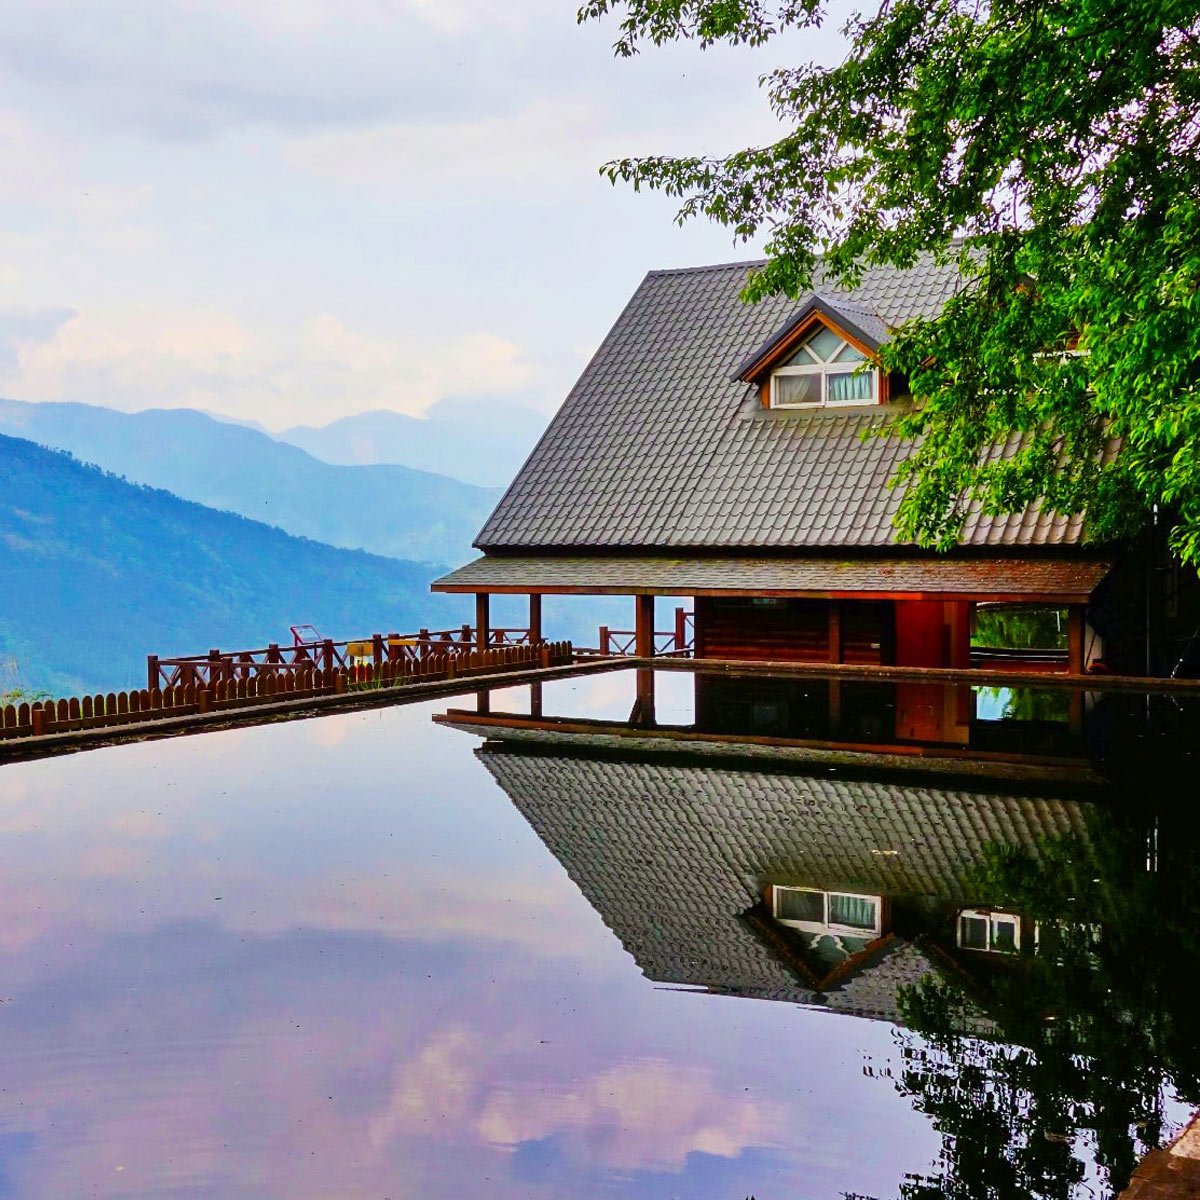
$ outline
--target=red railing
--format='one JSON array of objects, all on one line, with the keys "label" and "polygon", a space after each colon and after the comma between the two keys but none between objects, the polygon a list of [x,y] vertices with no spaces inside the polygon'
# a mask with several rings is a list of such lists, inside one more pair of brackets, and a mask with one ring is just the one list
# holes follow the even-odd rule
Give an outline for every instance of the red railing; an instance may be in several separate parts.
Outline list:
[{"label": "red railing", "polygon": [[[693,657],[695,648],[694,614],[681,608],[676,608],[674,616],[674,629],[667,631],[656,631],[653,635],[653,656],[658,657]],[[576,653],[604,657],[633,657],[637,655],[636,632],[631,630],[614,630],[607,626],[599,626],[599,646],[595,648],[579,648]]]},{"label": "red railing", "polygon": [[[435,654],[461,655],[479,649],[474,629],[469,624],[450,629],[432,630],[423,628],[414,633],[376,633],[361,638],[338,641],[330,639],[304,639],[299,631],[304,627],[295,627],[295,643],[289,647],[274,643],[261,648],[232,651],[210,650],[207,654],[171,657],[147,656],[147,690],[191,685],[208,687],[220,681],[289,675],[306,668],[324,670],[402,662],[420,662]],[[490,630],[486,648],[530,645],[528,628],[503,627]]]}]

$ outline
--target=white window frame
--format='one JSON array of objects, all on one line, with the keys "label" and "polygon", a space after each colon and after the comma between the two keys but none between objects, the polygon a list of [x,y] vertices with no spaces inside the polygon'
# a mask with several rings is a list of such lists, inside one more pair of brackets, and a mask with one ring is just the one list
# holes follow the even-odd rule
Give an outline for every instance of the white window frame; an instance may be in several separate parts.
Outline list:
[{"label": "white window frame", "polygon": [[[783,925],[806,932],[877,938],[882,934],[882,896],[833,891],[804,887],[774,885],[772,891],[772,916]],[[874,925],[872,930],[840,924],[831,924],[828,920],[830,896],[842,896],[853,899],[872,901],[874,905]],[[779,917],[780,893],[808,893],[822,896],[822,910],[825,919],[821,922],[800,921]]]},{"label": "white window frame", "polygon": [[[956,945],[960,948],[979,953],[1010,955],[1021,951],[1022,920],[1019,914],[1010,911],[985,909],[960,909],[956,919]],[[987,921],[987,945],[982,948],[965,946],[963,942],[963,930],[962,921],[967,918]],[[1014,925],[1014,951],[996,949],[993,947],[996,918],[1004,919],[1004,923]]]},{"label": "white window frame", "polygon": [[[861,354],[859,348],[843,338],[828,360],[824,361],[818,360],[805,343],[798,347],[812,358],[812,363],[783,366],[773,370],[770,381],[770,404],[772,408],[787,409],[797,409],[823,407],[856,407],[879,403],[879,370],[873,366],[862,369],[860,365],[833,362],[848,346]],[[852,374],[856,372],[867,375],[871,378],[871,395],[870,399],[832,400],[828,398],[828,378],[830,374]],[[776,380],[782,376],[794,376],[815,375],[821,378],[819,401],[787,402],[779,400]]]}]

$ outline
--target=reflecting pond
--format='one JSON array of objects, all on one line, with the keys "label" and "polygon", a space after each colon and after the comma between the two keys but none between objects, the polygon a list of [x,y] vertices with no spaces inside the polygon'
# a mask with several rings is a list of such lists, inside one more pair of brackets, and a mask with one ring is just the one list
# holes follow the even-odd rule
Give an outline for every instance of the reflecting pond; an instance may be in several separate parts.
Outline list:
[{"label": "reflecting pond", "polygon": [[634,672],[612,672],[505,692],[124,746],[0,768],[0,1062],[0,1196],[213,1197],[784,1197],[1081,1196],[1120,1188],[1139,1154],[1171,1133],[1200,1098],[1200,1041],[1194,1017],[1198,902],[1189,708],[1171,698],[1091,695],[1065,704],[960,688],[936,696],[769,679],[708,681],[665,671],[655,679],[653,714],[637,708]]}]

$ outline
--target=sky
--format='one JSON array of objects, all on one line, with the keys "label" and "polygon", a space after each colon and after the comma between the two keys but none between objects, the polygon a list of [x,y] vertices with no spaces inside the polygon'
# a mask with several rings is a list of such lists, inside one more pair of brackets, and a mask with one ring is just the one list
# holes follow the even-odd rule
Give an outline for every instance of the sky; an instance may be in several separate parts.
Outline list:
[{"label": "sky", "polygon": [[758,50],[672,46],[623,60],[612,55],[616,24],[577,25],[573,0],[293,0],[273,5],[224,0],[2,0],[0,21],[0,396],[29,401],[78,401],[120,408],[192,407],[282,430],[383,407],[419,416],[445,396],[525,403],[551,413],[648,269],[754,257],[758,251],[708,223],[673,224],[674,202],[607,183],[597,169],[612,157],[644,153],[721,153],[778,134],[757,77],[772,66],[835,54],[839,37],[831,26]]}]

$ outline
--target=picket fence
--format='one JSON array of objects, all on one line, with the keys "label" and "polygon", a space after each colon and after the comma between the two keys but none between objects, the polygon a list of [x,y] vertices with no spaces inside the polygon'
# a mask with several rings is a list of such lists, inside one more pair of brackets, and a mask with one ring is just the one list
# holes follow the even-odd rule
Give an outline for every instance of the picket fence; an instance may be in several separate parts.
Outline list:
[{"label": "picket fence", "polygon": [[192,684],[22,703],[0,707],[0,739],[30,737],[95,728],[124,726],[168,718],[246,708],[276,702],[302,700],[322,695],[346,694],[495,673],[515,669],[569,665],[575,660],[572,644],[568,641],[494,647],[488,650],[428,655],[421,659],[327,668],[300,665],[295,671],[219,681],[210,686]]}]

